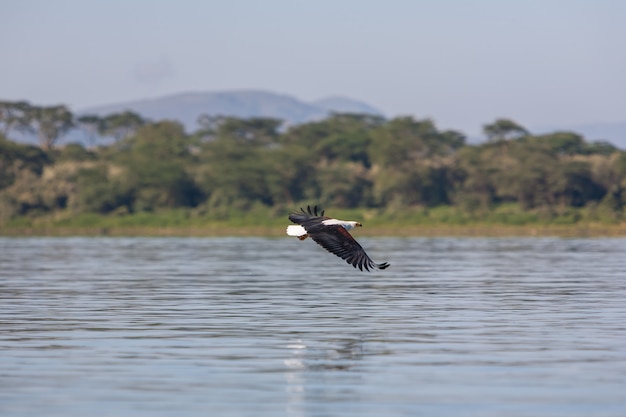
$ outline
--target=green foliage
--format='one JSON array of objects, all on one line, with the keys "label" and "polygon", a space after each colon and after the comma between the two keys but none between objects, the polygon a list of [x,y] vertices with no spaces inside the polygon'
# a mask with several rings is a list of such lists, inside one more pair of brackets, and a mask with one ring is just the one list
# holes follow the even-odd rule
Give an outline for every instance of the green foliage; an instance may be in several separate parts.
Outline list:
[{"label": "green foliage", "polygon": [[371,141],[371,132],[385,120],[376,116],[353,114],[334,114],[327,119],[296,126],[288,130],[280,141],[288,145],[303,146],[307,148],[316,159],[330,161],[338,160],[358,162],[369,168],[370,160],[369,145]]},{"label": "green foliage", "polygon": [[[542,223],[615,222],[622,221],[626,204],[626,153],[604,143],[587,143],[582,136],[567,131],[535,136],[506,118],[484,126],[490,140],[480,145],[467,145],[462,133],[439,130],[432,120],[401,117],[389,120],[374,116],[337,113],[325,119],[281,130],[281,121],[265,118],[201,117],[202,130],[189,135],[178,122],[164,121],[149,122],[130,112],[103,117],[88,115],[75,120],[83,129],[118,137],[114,145],[89,150],[75,144],[49,149],[56,139],[47,140],[42,148],[15,144],[0,135],[0,207],[2,222],[18,222],[19,218],[47,216],[78,219],[86,225],[103,215],[110,216],[109,224],[189,226],[211,220],[254,225],[261,218],[273,219],[302,204],[317,203],[333,208],[333,216],[352,215],[362,210],[375,221],[421,224],[442,223],[463,225],[475,223],[521,225]],[[33,111],[36,106],[0,103],[0,124],[5,130],[17,129],[29,114],[28,128],[42,130],[45,137],[58,137],[64,132],[65,108]]]},{"label": "green foliage", "polygon": [[128,190],[134,190],[132,200],[129,204],[132,210],[145,211],[151,211],[163,207],[196,206],[203,197],[201,191],[193,180],[187,166],[191,156],[190,151],[191,139],[187,136],[179,123],[166,121],[147,125],[139,129],[135,136],[127,139],[117,159],[126,170],[124,183]]},{"label": "green foliage", "polygon": [[529,133],[525,128],[509,119],[504,119],[500,118],[490,124],[483,125],[483,131],[490,142],[504,141],[522,138],[529,135]]},{"label": "green foliage", "polygon": [[55,145],[59,138],[63,136],[74,127],[74,122],[73,115],[68,108],[63,105],[47,106],[42,107],[36,106],[32,106],[27,109],[26,114],[28,125],[28,129],[39,136],[41,146],[45,149],[50,149]]},{"label": "green foliage", "polygon": [[99,119],[93,116],[80,119],[79,122],[84,126],[89,126],[88,129],[97,129],[98,133],[105,136],[112,136],[116,141],[120,141],[133,135],[140,127],[145,125],[146,121],[138,114],[131,111],[126,111],[124,112],[111,114],[103,118]]},{"label": "green foliage", "polygon": [[13,184],[21,171],[28,171],[40,176],[43,171],[44,166],[50,162],[48,155],[41,149],[34,146],[17,144],[0,135],[0,190]]},{"label": "green foliage", "polygon": [[12,130],[22,131],[26,131],[29,129],[30,121],[30,109],[31,107],[29,103],[22,101],[15,102],[5,101],[0,101],[0,134],[4,137],[8,137]]},{"label": "green foliage", "polygon": [[571,132],[556,132],[550,134],[530,137],[526,138],[530,145],[539,148],[543,151],[555,156],[559,157],[586,153],[586,145],[582,136]]},{"label": "green foliage", "polygon": [[76,123],[79,129],[86,133],[88,140],[88,144],[92,147],[95,143],[95,139],[98,134],[104,134],[106,130],[105,119],[97,115],[93,114],[88,114],[81,116],[77,117]]},{"label": "green foliage", "polygon": [[97,160],[97,155],[92,151],[85,149],[81,144],[75,143],[71,143],[63,147],[63,148],[56,150],[52,154],[55,160],[60,161],[92,161]]},{"label": "green foliage", "polygon": [[77,189],[76,196],[74,200],[74,210],[78,212],[109,213],[124,207],[124,211],[131,211],[135,190],[120,178],[110,178],[108,166],[101,164],[93,167],[81,169],[78,174],[77,179]]}]

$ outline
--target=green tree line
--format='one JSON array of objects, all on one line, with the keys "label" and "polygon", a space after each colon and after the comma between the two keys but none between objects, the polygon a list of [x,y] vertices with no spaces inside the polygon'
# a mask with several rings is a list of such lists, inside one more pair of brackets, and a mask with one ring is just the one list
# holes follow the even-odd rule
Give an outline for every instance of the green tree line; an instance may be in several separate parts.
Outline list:
[{"label": "green tree line", "polygon": [[[559,216],[572,208],[592,208],[601,218],[616,221],[622,220],[626,198],[626,153],[605,142],[589,142],[573,131],[534,135],[512,120],[499,119],[483,127],[487,141],[478,145],[467,144],[464,135],[456,131],[438,129],[432,120],[409,117],[386,118],[360,114],[334,114],[325,119],[285,128],[280,120],[265,118],[240,118],[202,115],[199,119],[200,129],[188,134],[179,122],[165,120],[149,121],[130,111],[103,117],[92,115],[75,116],[64,106],[39,107],[23,102],[0,102],[0,210],[3,220],[60,213],[133,213],[181,207],[216,214],[262,206],[284,210],[311,202],[339,208],[377,208],[392,212],[412,208],[428,209],[439,206],[452,206],[476,217],[500,205],[513,204],[524,211],[537,213],[547,218]],[[112,145],[84,147],[78,144],[56,145],[72,129],[82,129],[95,142],[99,137],[108,136],[115,139]],[[17,131],[34,133],[40,138],[40,146],[18,144],[8,138]]]}]

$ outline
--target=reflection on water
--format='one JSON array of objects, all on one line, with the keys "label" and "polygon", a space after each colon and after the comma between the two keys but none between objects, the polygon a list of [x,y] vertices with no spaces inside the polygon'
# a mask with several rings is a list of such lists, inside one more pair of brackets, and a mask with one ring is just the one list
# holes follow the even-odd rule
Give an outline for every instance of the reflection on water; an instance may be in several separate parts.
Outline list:
[{"label": "reflection on water", "polygon": [[314,244],[290,239],[234,238],[0,238],[0,414],[10,416],[113,416],[170,415],[338,416],[461,415],[484,416],[626,416],[626,239],[361,239],[370,253],[393,264],[389,270],[362,274]]}]

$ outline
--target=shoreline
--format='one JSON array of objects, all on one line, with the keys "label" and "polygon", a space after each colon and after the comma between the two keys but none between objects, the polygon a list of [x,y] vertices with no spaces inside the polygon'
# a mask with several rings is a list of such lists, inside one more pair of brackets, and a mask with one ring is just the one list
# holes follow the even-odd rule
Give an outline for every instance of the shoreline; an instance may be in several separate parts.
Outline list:
[{"label": "shoreline", "polygon": [[[460,225],[409,225],[403,226],[395,225],[378,225],[365,227],[352,234],[356,237],[521,237],[626,237],[626,223],[612,224],[589,223],[569,225],[531,224],[518,226],[514,225],[488,224]],[[146,226],[81,227],[63,226],[15,227],[0,227],[0,237],[72,237],[76,236],[89,237],[109,236],[114,237],[284,237],[284,226],[269,225],[257,226],[238,226],[216,224],[203,226],[168,226],[164,227]]]}]

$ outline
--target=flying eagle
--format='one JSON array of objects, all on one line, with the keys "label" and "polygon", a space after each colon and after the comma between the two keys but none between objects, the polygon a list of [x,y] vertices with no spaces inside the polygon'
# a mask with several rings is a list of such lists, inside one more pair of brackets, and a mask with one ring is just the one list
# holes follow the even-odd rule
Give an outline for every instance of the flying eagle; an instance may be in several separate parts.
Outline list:
[{"label": "flying eagle", "polygon": [[289,219],[297,225],[289,225],[286,230],[287,235],[297,237],[301,240],[305,239],[309,236],[317,243],[327,250],[343,259],[354,267],[363,270],[378,269],[383,270],[390,266],[388,262],[377,264],[372,261],[358,242],[347,232],[355,227],[362,227],[361,223],[354,221],[345,221],[331,218],[324,215],[324,210],[318,213],[318,209],[316,205],[312,210],[309,205],[306,212],[302,207],[300,211],[293,212],[289,215]]}]

